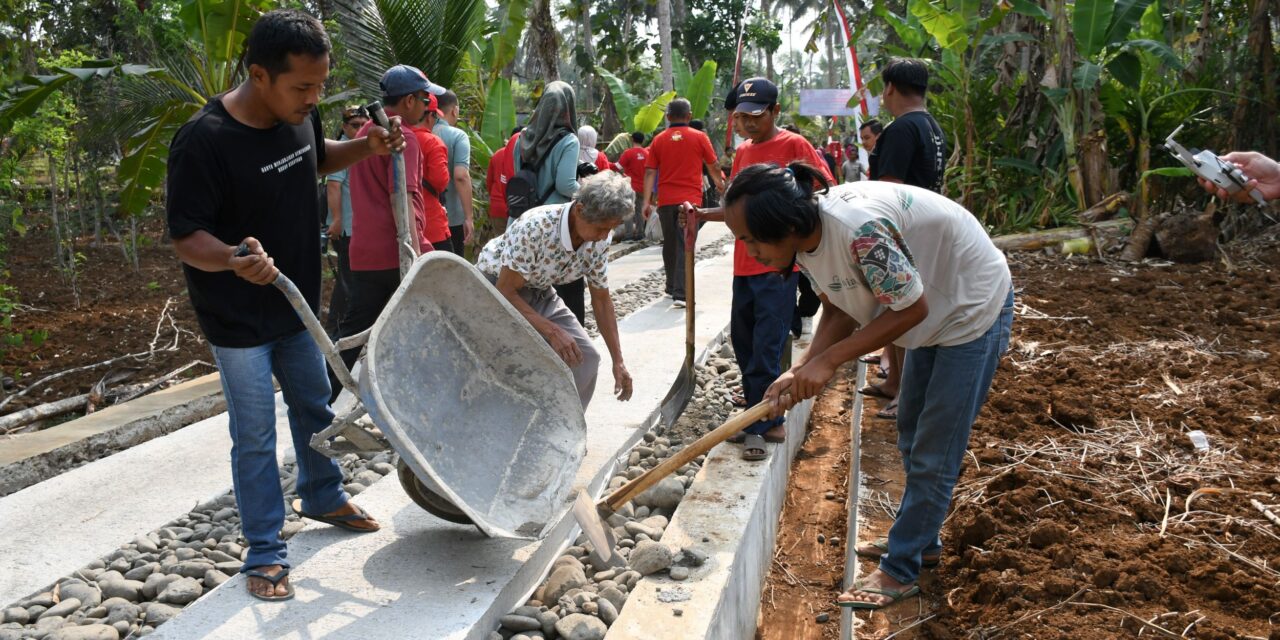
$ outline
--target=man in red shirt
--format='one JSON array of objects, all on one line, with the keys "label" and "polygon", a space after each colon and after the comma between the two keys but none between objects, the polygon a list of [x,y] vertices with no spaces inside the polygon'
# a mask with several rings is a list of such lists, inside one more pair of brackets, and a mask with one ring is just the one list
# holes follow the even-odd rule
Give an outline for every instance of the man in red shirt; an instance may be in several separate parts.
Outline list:
[{"label": "man in red shirt", "polygon": [[[391,200],[394,196],[393,163],[390,157],[375,157],[353,164],[348,173],[353,213],[352,236],[349,251],[351,267],[351,294],[347,310],[339,324],[339,337],[346,337],[360,333],[373,325],[400,282],[397,235]],[[422,122],[434,95],[442,94],[446,89],[430,82],[420,70],[406,65],[397,65],[386,72],[380,82],[387,115],[400,115],[405,123]],[[423,184],[422,154],[418,135],[405,136],[406,147],[403,152],[405,171],[404,180],[414,218],[413,237],[417,238],[419,251],[424,253],[432,250],[432,245],[426,238],[427,220]],[[360,354],[357,348],[344,351],[341,356],[350,369]],[[331,371],[332,401],[342,388]],[[358,135],[363,135],[373,122],[367,124]]]},{"label": "man in red shirt", "polygon": [[447,215],[443,200],[443,194],[449,182],[449,172],[447,147],[443,141],[431,131],[441,116],[435,96],[428,94],[428,101],[422,122],[410,127],[419,142],[422,165],[422,178],[421,185],[424,190],[425,224],[422,234],[433,247],[443,245],[451,236]]},{"label": "man in red shirt", "polygon": [[505,232],[508,222],[508,206],[506,202],[506,185],[515,172],[513,153],[523,127],[518,126],[513,130],[512,134],[504,146],[492,155],[487,169],[486,180],[486,188],[489,198],[489,210],[488,215],[494,229],[494,235],[500,235]]},{"label": "man in red shirt", "polygon": [[674,300],[677,307],[685,306],[684,235],[677,222],[682,202],[702,202],[702,169],[706,167],[720,192],[724,191],[724,177],[718,165],[714,150],[707,135],[688,126],[692,116],[691,102],[678,97],[668,104],[666,115],[669,125],[667,129],[655,137],[649,148],[643,190],[644,195],[643,212],[646,219],[652,214],[650,197],[656,179],[658,196],[657,209],[663,229],[663,261],[666,274],[665,290]]},{"label": "man in red shirt", "polygon": [[623,224],[622,238],[629,240],[638,240],[643,237],[644,197],[645,168],[648,156],[648,151],[644,146],[645,134],[637,131],[631,134],[632,146],[620,154],[617,164],[624,174],[630,178],[633,191],[636,193],[636,204],[634,217]]},{"label": "man in red shirt", "polygon": [[[799,274],[794,267],[781,273],[751,258],[742,239],[735,240],[733,292],[731,318],[731,340],[742,374],[744,395],[748,407],[760,403],[768,386],[781,374],[781,359],[795,315]],[[784,167],[793,162],[800,161],[812,165],[830,181],[831,176],[824,160],[804,137],[776,127],[779,111],[777,86],[765,78],[751,78],[738,85],[726,101],[726,108],[732,105],[735,129],[748,139],[735,152],[731,178],[744,168],[753,164],[772,163]],[[780,419],[759,421],[744,430],[743,459],[760,460],[767,457],[764,442],[783,442],[786,431]],[[698,211],[699,220],[724,221],[723,211],[718,208]]]}]

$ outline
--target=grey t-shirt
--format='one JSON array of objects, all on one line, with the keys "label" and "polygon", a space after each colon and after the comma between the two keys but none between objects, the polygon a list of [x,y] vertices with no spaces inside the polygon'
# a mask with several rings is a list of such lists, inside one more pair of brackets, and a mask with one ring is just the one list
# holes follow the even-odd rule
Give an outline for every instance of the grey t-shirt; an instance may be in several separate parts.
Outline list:
[{"label": "grey t-shirt", "polygon": [[878,181],[862,181],[836,186],[819,199],[822,236],[817,250],[797,254],[797,261],[815,289],[864,326],[889,308],[902,311],[924,296],[929,307],[926,319],[893,342],[908,349],[929,346],[955,346],[977,339],[991,327],[1002,309],[1012,283],[1006,260],[977,220],[960,205],[927,189]]},{"label": "grey t-shirt", "polygon": [[433,133],[445,143],[447,149],[449,169],[449,182],[445,192],[445,205],[449,226],[458,226],[464,223],[465,217],[462,202],[455,185],[454,174],[455,167],[462,166],[469,168],[470,164],[470,142],[466,132],[459,128],[451,126],[443,120],[439,120],[433,129]]}]

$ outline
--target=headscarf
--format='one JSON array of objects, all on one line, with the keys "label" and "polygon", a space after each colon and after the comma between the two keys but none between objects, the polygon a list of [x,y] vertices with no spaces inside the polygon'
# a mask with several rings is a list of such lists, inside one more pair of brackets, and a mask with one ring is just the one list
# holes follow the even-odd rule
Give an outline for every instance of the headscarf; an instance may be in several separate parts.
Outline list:
[{"label": "headscarf", "polygon": [[574,136],[577,122],[574,91],[571,86],[561,81],[554,81],[547,84],[526,128],[521,134],[520,141],[521,164],[525,167],[539,167],[548,156],[563,132]]},{"label": "headscarf", "polygon": [[591,125],[584,125],[577,130],[577,137],[580,143],[580,151],[578,159],[579,163],[586,163],[594,165],[597,161],[598,151],[596,147],[598,136],[597,132]]}]

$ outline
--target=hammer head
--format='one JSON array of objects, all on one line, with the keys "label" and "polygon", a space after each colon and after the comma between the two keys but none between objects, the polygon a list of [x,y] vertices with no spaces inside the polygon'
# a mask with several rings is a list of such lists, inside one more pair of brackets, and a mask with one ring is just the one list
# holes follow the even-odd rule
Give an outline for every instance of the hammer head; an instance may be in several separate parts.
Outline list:
[{"label": "hammer head", "polygon": [[616,551],[617,540],[612,529],[605,521],[612,513],[606,507],[593,504],[584,491],[580,491],[571,511],[591,545],[590,561],[596,569],[602,571],[612,568],[625,566],[625,561]]}]

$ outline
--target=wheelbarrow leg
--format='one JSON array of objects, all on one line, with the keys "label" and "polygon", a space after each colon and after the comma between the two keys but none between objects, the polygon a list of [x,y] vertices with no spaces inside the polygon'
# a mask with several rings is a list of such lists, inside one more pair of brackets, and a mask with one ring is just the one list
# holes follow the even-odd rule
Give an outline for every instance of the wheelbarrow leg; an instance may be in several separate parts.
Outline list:
[{"label": "wheelbarrow leg", "polygon": [[[310,441],[311,448],[327,457],[337,459],[348,453],[371,453],[384,451],[389,448],[389,443],[355,423],[367,413],[362,406],[357,405],[353,410],[336,418],[329,427],[313,435]],[[332,443],[332,439],[342,435],[346,443]]]}]

